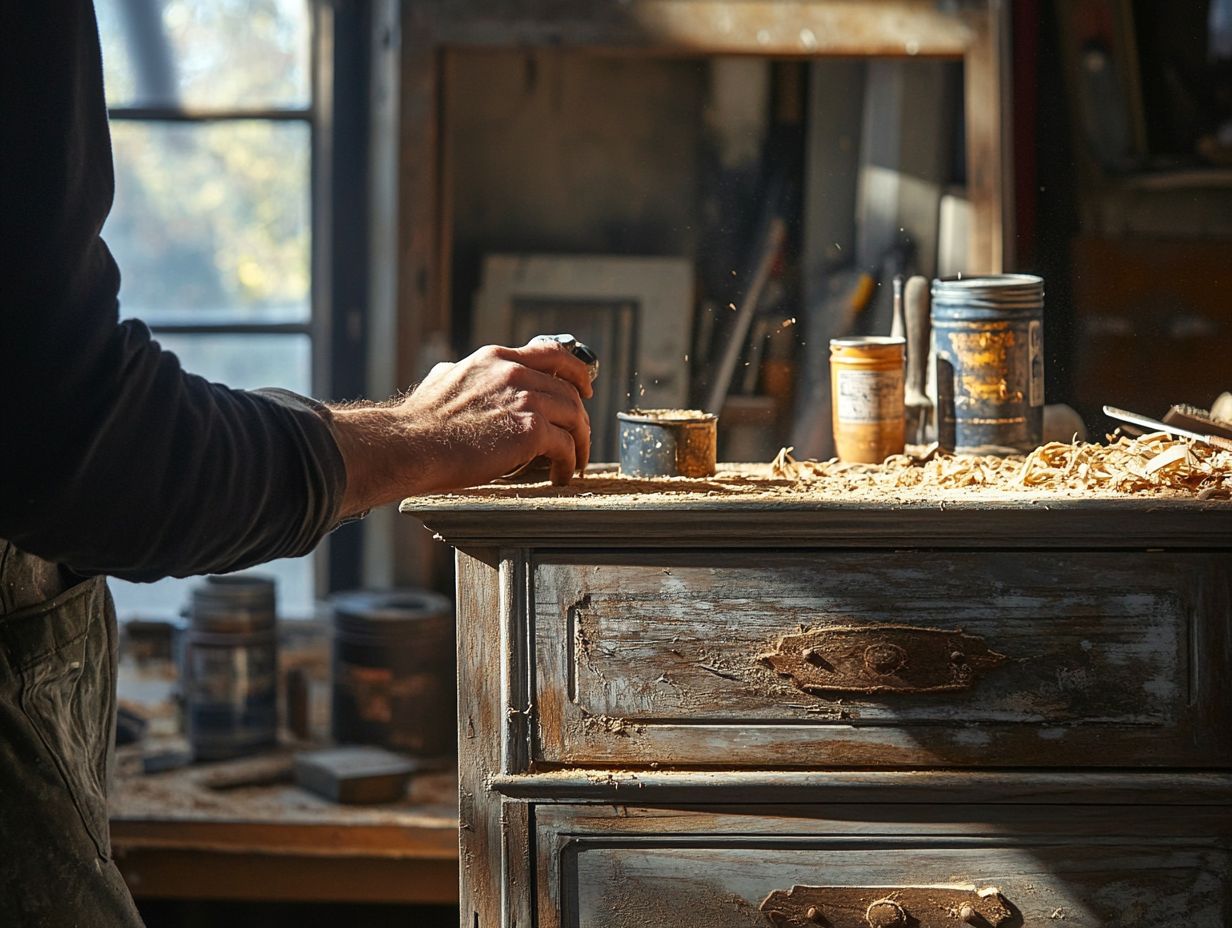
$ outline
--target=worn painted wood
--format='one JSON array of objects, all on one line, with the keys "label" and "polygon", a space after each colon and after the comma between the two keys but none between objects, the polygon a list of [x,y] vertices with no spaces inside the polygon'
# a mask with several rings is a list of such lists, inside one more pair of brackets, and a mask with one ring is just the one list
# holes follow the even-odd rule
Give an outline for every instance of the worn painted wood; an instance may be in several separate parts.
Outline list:
[{"label": "worn painted wood", "polygon": [[968,175],[967,185],[972,217],[966,274],[998,273],[1014,267],[1013,173],[1011,61],[1008,0],[990,0],[983,8],[972,12],[971,21],[975,34],[964,63],[964,113],[966,125],[966,160]]},{"label": "worn painted wood", "polygon": [[888,896],[896,889],[973,884],[998,890],[1018,918],[1007,924],[1036,928],[1060,923],[1088,928],[1153,928],[1164,925],[1222,928],[1228,923],[1232,862],[1227,843],[1232,823],[1228,810],[1212,815],[1204,807],[1125,807],[903,806],[730,807],[720,812],[624,807],[548,807],[538,815],[540,923],[546,926],[665,926],[692,923],[720,926],[771,925],[757,907],[770,893],[800,885],[884,887]]},{"label": "worn painted wood", "polygon": [[497,799],[496,794],[490,794],[493,800],[500,801],[502,834],[502,925],[512,928],[531,928],[534,924],[533,901],[534,869],[530,853],[533,807],[529,804],[507,799]]},{"label": "worn painted wood", "polygon": [[487,791],[487,778],[500,769],[504,720],[501,708],[501,630],[502,588],[498,550],[484,549],[457,555],[457,589],[459,826],[460,908],[461,924],[467,928],[492,928],[501,924],[503,836],[499,800]]},{"label": "worn painted wood", "polygon": [[724,770],[706,771],[618,770],[595,768],[497,776],[488,781],[491,789],[503,796],[542,803],[592,802],[610,804],[815,803],[821,796],[829,803],[920,803],[928,805],[1009,803],[1019,805],[1168,805],[1232,806],[1232,773],[1043,770],[898,770],[808,771]]},{"label": "worn painted wood", "polygon": [[[798,766],[1211,766],[1232,761],[1228,687],[1216,676],[1224,650],[1210,640],[1212,632],[1223,627],[1232,556],[1187,554],[903,552],[750,553],[539,555],[533,572],[539,739],[537,759],[550,764]],[[961,629],[1007,659],[985,668],[969,689],[939,693],[808,693],[766,663],[802,630],[831,628]],[[901,631],[904,660],[921,664],[932,654]]]},{"label": "worn painted wood", "polygon": [[[797,886],[996,885],[1032,925],[1083,925],[1227,925],[1232,808],[1227,689],[1231,507],[1140,501],[1063,506],[1060,511],[971,506],[959,513],[890,507],[651,509],[615,514],[592,506],[552,511],[538,501],[513,511],[462,504],[440,510],[472,533],[459,557],[462,925],[766,924],[755,907],[771,892]],[[827,615],[873,622],[963,625],[1010,659],[966,692],[843,702],[861,718],[833,719],[797,708],[766,700],[763,689],[746,690],[714,656],[683,681],[714,699],[707,705],[685,692],[634,700],[669,641],[663,623],[692,627],[690,643],[731,656]],[[591,768],[549,770],[544,751],[562,744],[570,714],[585,699],[591,707],[644,711],[637,721],[599,712],[582,723]],[[877,737],[876,770],[817,770],[816,756],[868,750]],[[1044,692],[1023,683],[1045,658],[1086,674],[1061,674]],[[989,769],[1033,740],[1047,747],[1033,768]],[[698,744],[707,745],[707,770],[662,769]],[[578,627],[610,687],[582,659]],[[1159,769],[1164,757],[1214,770]],[[795,750],[803,767],[771,770]],[[1097,681],[1138,681],[1138,689],[1089,684]],[[1096,759],[1119,770],[1076,771]],[[568,615],[590,593],[581,622]],[[623,647],[594,652],[607,636]],[[909,769],[926,755],[931,769]]]},{"label": "worn painted wood", "polygon": [[530,489],[522,499],[490,499],[480,493],[408,499],[400,506],[455,547],[490,544],[549,546],[557,548],[679,548],[764,547],[1017,549],[1021,548],[1172,549],[1226,548],[1232,538],[1232,504],[1226,501],[1162,500],[1148,498],[1088,499],[1028,498],[1000,501],[890,503],[863,501],[804,502],[785,497],[777,500],[696,496],[686,500],[666,494],[660,500],[642,499],[633,507],[619,497],[591,497]]}]

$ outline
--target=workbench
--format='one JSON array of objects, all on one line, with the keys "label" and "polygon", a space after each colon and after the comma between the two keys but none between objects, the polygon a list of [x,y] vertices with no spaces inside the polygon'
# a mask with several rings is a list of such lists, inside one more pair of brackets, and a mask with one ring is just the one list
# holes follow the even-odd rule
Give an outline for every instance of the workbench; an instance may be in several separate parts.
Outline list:
[{"label": "workbench", "polygon": [[1227,927],[1232,910],[1232,503],[1178,498],[1107,498],[967,490],[907,499],[809,498],[782,481],[752,487],[721,477],[689,488],[586,479],[568,488],[509,487],[406,501],[402,506],[457,549],[462,924],[468,928],[621,928],[680,925],[846,928],[1041,928],[1061,923],[1082,928]]},{"label": "workbench", "polygon": [[369,807],[337,805],[301,790],[290,783],[290,750],[282,749],[250,759],[192,766],[157,774],[124,773],[123,759],[111,793],[112,842],[116,861],[131,891],[139,899],[368,902],[451,904],[458,900],[456,776],[452,773],[418,774],[402,802]]}]

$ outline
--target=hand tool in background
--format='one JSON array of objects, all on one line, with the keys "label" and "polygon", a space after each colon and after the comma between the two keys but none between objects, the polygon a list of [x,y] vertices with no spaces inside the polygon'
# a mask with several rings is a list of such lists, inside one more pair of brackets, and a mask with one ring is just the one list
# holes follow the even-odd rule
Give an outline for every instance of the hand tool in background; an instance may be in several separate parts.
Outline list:
[{"label": "hand tool in background", "polygon": [[906,441],[919,445],[927,444],[931,437],[933,402],[927,394],[927,362],[930,351],[931,333],[929,282],[925,277],[916,275],[907,280],[904,291],[903,323],[906,342],[906,362],[904,403],[906,418]]},{"label": "hand tool in background", "polygon": [[[570,334],[564,333],[555,335],[537,335],[531,341],[553,341],[558,343],[580,360],[586,364],[590,380],[592,384],[598,377],[600,363],[597,355],[593,350]],[[540,482],[546,480],[550,467],[550,460],[540,455],[499,479],[505,481],[530,482]]]},{"label": "hand tool in background", "polygon": [[892,319],[890,333],[890,337],[901,338],[906,338],[904,315],[904,283],[905,279],[902,274],[896,274],[892,280],[893,292],[893,298]]},{"label": "hand tool in background", "polygon": [[1109,417],[1141,427],[1200,442],[1224,451],[1232,451],[1232,439],[1207,434],[1203,434],[1111,406],[1105,405],[1102,410]]},{"label": "hand tool in background", "polygon": [[715,414],[719,413],[728,393],[738,361],[743,350],[754,315],[776,260],[782,249],[786,238],[786,225],[781,217],[775,215],[768,222],[752,277],[736,315],[734,327],[729,336],[705,408]]},{"label": "hand tool in background", "polygon": [[1224,420],[1214,414],[1213,410],[1207,410],[1186,404],[1172,405],[1162,421],[1169,425],[1177,426],[1203,434],[1208,434],[1232,439],[1232,422]]}]

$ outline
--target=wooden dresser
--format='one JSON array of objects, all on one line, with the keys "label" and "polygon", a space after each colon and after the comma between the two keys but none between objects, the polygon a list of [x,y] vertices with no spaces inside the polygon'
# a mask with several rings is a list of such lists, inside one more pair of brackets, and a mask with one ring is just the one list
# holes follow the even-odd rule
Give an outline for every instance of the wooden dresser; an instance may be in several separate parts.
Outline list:
[{"label": "wooden dresser", "polygon": [[1034,500],[873,505],[706,498],[633,505],[574,493],[564,498],[486,499],[480,495],[411,500],[403,505],[457,549],[462,928],[610,928],[768,926],[851,928],[1164,928],[1229,928],[1232,915],[1232,504],[1155,500]]}]

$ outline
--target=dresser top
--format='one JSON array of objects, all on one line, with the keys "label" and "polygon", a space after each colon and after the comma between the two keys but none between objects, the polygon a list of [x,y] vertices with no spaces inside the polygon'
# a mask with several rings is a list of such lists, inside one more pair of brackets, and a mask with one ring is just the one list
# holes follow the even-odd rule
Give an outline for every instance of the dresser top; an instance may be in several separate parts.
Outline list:
[{"label": "dresser top", "polygon": [[793,480],[774,477],[767,466],[721,467],[715,478],[642,480],[623,477],[601,465],[565,488],[544,484],[498,484],[455,493],[408,498],[400,506],[454,546],[480,545],[705,547],[718,546],[780,547],[788,545],[950,547],[1232,547],[1232,500],[1200,500],[1177,492],[1135,494],[977,485],[944,489],[922,486],[871,488],[849,480]]}]

